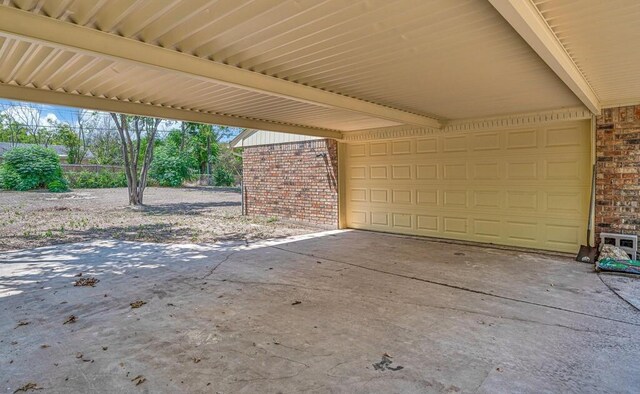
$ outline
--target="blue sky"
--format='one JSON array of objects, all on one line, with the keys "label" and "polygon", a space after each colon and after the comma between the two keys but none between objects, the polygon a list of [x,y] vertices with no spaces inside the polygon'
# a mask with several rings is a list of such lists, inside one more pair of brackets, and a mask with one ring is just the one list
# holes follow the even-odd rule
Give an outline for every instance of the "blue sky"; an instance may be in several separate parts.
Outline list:
[{"label": "blue sky", "polygon": [[72,112],[73,108],[66,107],[32,103],[0,99],[0,107],[3,111],[7,107],[13,105],[18,105],[25,104],[40,109],[41,114],[43,117],[50,113],[54,114],[58,120],[65,122],[72,122]]}]

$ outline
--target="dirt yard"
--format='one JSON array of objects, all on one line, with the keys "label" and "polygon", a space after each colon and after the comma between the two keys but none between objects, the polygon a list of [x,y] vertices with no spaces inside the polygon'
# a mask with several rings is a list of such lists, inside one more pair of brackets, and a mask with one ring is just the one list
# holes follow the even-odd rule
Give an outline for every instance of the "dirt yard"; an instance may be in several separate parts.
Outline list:
[{"label": "dirt yard", "polygon": [[249,218],[241,216],[241,195],[233,189],[191,188],[172,189],[168,188],[147,188],[145,195],[145,207],[139,210],[128,207],[126,188],[112,189],[93,189],[75,190],[69,193],[25,192],[0,192],[0,250],[22,249],[63,243],[102,239],[172,243],[209,243],[225,240],[250,240],[279,237],[308,233],[318,229],[297,224],[279,222],[273,218]]}]

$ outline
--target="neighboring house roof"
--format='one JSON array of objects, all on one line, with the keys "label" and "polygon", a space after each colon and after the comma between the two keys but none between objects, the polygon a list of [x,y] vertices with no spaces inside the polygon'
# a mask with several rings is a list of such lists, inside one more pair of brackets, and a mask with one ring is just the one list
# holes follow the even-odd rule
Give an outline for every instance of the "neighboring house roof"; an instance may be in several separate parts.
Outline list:
[{"label": "neighboring house roof", "polygon": [[[14,148],[19,147],[25,147],[38,145],[39,144],[16,143],[0,142],[0,157],[3,156],[5,152]],[[61,157],[68,157],[68,150],[65,146],[59,145],[48,145],[47,147],[52,149]],[[90,159],[94,157],[91,151],[87,151],[85,157],[86,159]]]},{"label": "neighboring house roof", "polygon": [[237,148],[253,146],[266,145],[304,141],[322,139],[321,137],[317,137],[304,135],[286,133],[270,131],[250,129],[247,129],[242,132],[229,143],[232,148]]}]

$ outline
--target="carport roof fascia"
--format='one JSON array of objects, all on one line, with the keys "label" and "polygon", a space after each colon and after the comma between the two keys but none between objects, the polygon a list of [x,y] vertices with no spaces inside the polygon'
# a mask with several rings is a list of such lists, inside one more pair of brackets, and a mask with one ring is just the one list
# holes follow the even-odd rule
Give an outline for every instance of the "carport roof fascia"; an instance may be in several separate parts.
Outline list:
[{"label": "carport roof fascia", "polygon": [[259,130],[251,129],[245,129],[233,139],[229,142],[229,146],[232,148],[240,147],[242,146],[238,146],[243,140],[249,137],[258,131]]}]

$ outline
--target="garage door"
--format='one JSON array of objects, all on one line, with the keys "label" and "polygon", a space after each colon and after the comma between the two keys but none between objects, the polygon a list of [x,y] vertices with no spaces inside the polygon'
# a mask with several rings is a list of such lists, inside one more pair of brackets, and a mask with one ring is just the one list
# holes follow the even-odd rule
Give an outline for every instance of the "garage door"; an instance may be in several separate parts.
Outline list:
[{"label": "garage door", "polygon": [[590,181],[590,121],[576,121],[531,128],[489,132],[445,133],[418,138],[347,144],[345,160],[346,188],[345,218],[348,227],[406,234],[431,236],[575,253],[585,237]]}]

